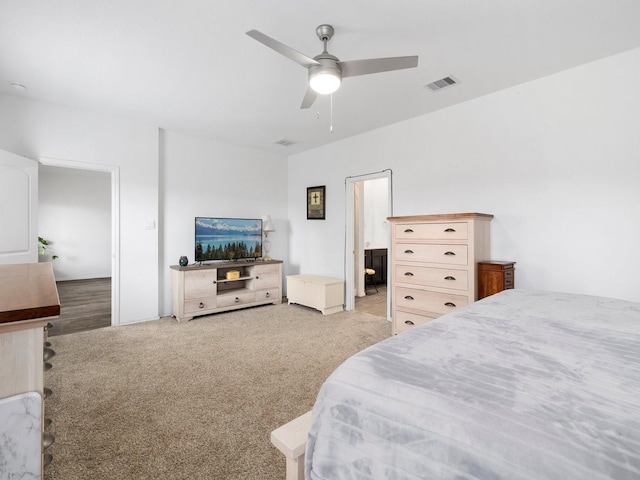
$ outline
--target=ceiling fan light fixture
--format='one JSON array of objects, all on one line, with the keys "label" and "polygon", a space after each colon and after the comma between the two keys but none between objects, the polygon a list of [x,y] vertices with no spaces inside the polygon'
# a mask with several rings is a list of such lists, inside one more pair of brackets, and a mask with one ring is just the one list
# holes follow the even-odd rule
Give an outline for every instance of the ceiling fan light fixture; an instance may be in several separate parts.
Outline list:
[{"label": "ceiling fan light fixture", "polygon": [[336,91],[341,86],[341,76],[339,71],[334,68],[328,67],[322,67],[309,72],[309,84],[312,90],[319,94],[330,94]]},{"label": "ceiling fan light fixture", "polygon": [[316,34],[324,46],[323,52],[312,58],[299,52],[276,40],[256,30],[248,30],[246,34],[282,55],[287,57],[308,70],[308,85],[300,109],[310,108],[317,98],[318,94],[326,95],[335,92],[341,85],[342,78],[378,73],[417,67],[419,57],[413,56],[378,58],[355,60],[344,62],[327,51],[327,44],[335,32],[332,26],[327,24],[322,24],[316,28]]}]

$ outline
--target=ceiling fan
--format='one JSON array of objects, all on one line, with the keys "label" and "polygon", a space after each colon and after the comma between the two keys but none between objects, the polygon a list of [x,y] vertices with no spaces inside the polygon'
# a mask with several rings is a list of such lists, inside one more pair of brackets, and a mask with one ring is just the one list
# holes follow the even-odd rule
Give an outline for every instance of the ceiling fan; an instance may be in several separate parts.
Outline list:
[{"label": "ceiling fan", "polygon": [[300,109],[309,108],[315,101],[318,94],[330,94],[338,89],[343,78],[402,69],[418,67],[418,56],[394,57],[341,61],[335,56],[328,53],[327,48],[327,42],[333,37],[334,29],[331,25],[323,24],[316,28],[317,35],[324,45],[324,49],[322,53],[312,58],[299,52],[256,30],[251,30],[245,33],[251,37],[308,69],[309,84]]}]

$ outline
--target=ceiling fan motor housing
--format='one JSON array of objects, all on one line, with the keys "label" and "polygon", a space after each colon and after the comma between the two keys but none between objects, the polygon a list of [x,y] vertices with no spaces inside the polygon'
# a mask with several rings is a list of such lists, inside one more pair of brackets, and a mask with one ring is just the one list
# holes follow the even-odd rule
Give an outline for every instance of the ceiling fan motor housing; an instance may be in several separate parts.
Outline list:
[{"label": "ceiling fan motor housing", "polygon": [[327,41],[331,39],[334,33],[334,29],[331,25],[325,24],[321,24],[323,25],[319,25],[316,29],[316,33],[320,40],[323,41]]}]

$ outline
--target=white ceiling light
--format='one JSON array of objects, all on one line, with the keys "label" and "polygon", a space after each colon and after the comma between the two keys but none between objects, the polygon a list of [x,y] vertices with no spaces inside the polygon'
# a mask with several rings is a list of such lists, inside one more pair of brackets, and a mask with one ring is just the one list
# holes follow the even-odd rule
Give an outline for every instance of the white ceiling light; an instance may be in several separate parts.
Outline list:
[{"label": "white ceiling light", "polygon": [[336,91],[341,86],[341,73],[339,69],[328,66],[323,66],[316,69],[310,69],[309,76],[309,85],[317,94],[330,94]]}]

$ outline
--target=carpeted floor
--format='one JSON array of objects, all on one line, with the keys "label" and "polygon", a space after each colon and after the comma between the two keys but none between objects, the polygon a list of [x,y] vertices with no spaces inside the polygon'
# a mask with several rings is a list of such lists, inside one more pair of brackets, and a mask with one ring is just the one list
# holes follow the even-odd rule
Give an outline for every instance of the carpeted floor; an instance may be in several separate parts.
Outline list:
[{"label": "carpeted floor", "polygon": [[358,312],[344,312],[327,316],[306,307],[282,304],[248,309],[200,318],[182,324],[168,318],[136,325],[107,328],[50,338],[57,355],[52,360],[53,368],[45,373],[45,384],[54,391],[45,404],[45,414],[54,421],[49,429],[57,438],[48,451],[55,457],[46,471],[45,480],[236,479],[284,479],[285,459],[270,443],[269,436],[272,430],[311,409],[321,384],[341,362],[362,349],[390,336],[391,326],[385,319]]}]

